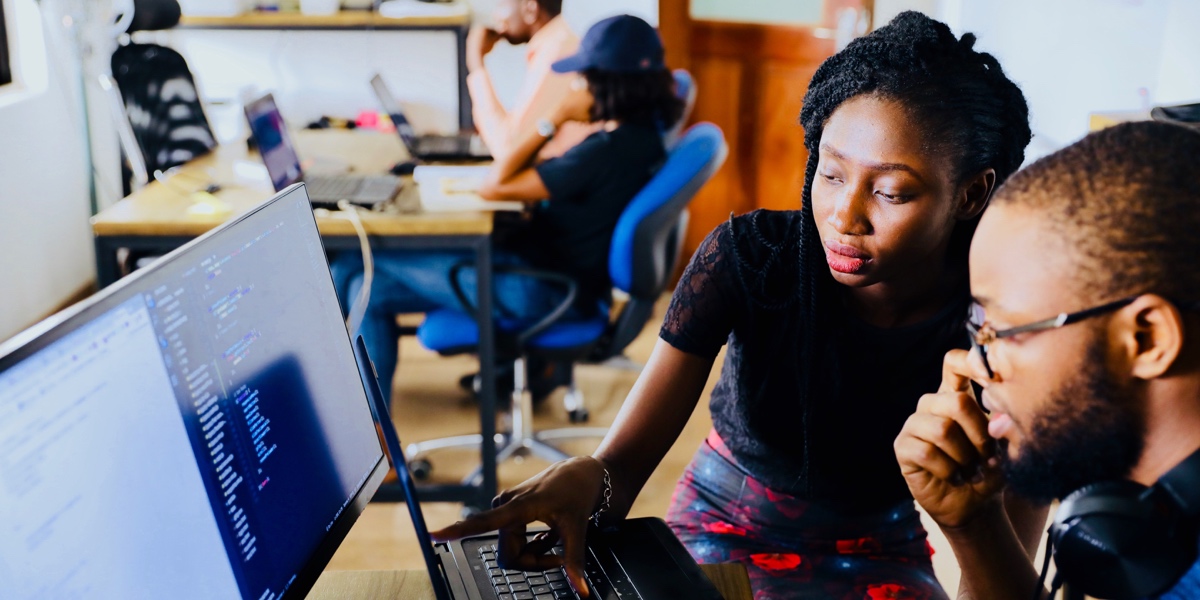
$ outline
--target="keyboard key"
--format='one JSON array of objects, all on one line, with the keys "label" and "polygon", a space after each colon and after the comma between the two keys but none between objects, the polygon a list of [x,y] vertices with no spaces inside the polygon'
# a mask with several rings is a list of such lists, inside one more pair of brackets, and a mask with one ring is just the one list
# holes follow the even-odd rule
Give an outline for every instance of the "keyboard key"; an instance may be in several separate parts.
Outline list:
[{"label": "keyboard key", "polygon": [[497,562],[489,560],[488,560],[484,562],[484,564],[485,568],[490,569],[498,569],[499,567]]},{"label": "keyboard key", "polygon": [[536,595],[545,594],[550,594],[552,591],[550,587],[546,585],[539,585],[537,586],[533,586],[530,591]]},{"label": "keyboard key", "polygon": [[528,592],[513,593],[513,600],[534,600],[534,595]]},{"label": "keyboard key", "polygon": [[489,576],[496,577],[505,575],[504,570],[496,568],[489,568]]},{"label": "keyboard key", "polygon": [[550,582],[559,581],[565,581],[565,576],[560,569],[559,571],[546,572],[545,579]]},{"label": "keyboard key", "polygon": [[495,591],[499,594],[506,594],[511,591],[508,585],[494,585]]},{"label": "keyboard key", "polygon": [[513,596],[510,594],[501,594],[498,596],[498,600],[513,600]]},{"label": "keyboard key", "polygon": [[550,594],[543,594],[539,595],[535,595],[535,600],[554,600],[554,596]]},{"label": "keyboard key", "polygon": [[498,577],[492,577],[491,579],[493,586],[503,585],[508,583],[503,575]]},{"label": "keyboard key", "polygon": [[518,592],[528,592],[531,587],[523,583],[514,583],[510,585],[511,591],[515,593]]},{"label": "keyboard key", "polygon": [[564,590],[554,590],[554,598],[557,600],[577,600],[578,596],[570,589]]},{"label": "keyboard key", "polygon": [[548,585],[552,590],[556,590],[569,589],[569,585],[565,581],[559,580],[549,582]]},{"label": "keyboard key", "polygon": [[532,586],[537,586],[546,585],[547,581],[546,577],[532,576],[527,578],[527,583]]}]

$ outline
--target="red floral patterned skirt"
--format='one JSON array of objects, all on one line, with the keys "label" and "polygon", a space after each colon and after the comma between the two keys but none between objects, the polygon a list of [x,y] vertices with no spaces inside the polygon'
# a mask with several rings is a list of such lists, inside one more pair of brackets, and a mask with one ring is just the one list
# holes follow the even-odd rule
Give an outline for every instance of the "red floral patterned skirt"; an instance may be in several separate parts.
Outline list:
[{"label": "red floral patterned skirt", "polygon": [[739,468],[715,430],[698,451],[675,490],[666,520],[699,563],[741,562],[747,566],[756,599],[798,598],[947,600],[947,595],[935,578],[930,558],[932,551],[912,501],[880,514],[848,517],[796,497],[767,488]]}]

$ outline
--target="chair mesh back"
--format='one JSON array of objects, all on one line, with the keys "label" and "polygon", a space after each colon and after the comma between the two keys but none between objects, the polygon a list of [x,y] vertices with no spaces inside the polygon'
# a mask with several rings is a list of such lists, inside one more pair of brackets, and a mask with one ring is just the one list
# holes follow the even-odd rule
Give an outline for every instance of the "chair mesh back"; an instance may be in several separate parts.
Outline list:
[{"label": "chair mesh back", "polygon": [[153,44],[130,44],[117,49],[112,58],[113,77],[122,96],[125,111],[150,173],[179,165],[208,152],[217,144],[202,108],[193,78],[182,56],[173,50]]}]

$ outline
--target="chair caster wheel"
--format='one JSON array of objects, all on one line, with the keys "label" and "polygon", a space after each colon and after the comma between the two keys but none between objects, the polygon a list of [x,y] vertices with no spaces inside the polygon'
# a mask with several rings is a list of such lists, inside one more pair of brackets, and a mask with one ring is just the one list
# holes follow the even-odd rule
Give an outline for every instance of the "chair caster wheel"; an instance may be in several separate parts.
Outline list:
[{"label": "chair caster wheel", "polygon": [[569,421],[574,424],[584,423],[588,421],[590,417],[588,410],[585,407],[568,411]]},{"label": "chair caster wheel", "polygon": [[432,465],[427,459],[416,459],[408,463],[409,469],[414,479],[422,482],[427,481],[431,475],[432,469]]}]

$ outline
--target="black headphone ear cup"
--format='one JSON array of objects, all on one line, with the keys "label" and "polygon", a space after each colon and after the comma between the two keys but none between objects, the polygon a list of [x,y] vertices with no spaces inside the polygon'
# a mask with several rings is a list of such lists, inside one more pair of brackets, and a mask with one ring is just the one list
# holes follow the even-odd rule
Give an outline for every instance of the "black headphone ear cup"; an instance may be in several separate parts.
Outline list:
[{"label": "black headphone ear cup", "polygon": [[1143,498],[1148,489],[1131,481],[1112,481],[1085,486],[1064,499],[1055,515],[1050,534],[1054,546],[1053,555],[1058,572],[1074,589],[1096,598],[1139,598],[1156,595],[1167,590],[1183,575],[1197,558],[1197,540],[1194,527],[1180,527],[1184,517],[1173,504]]}]

